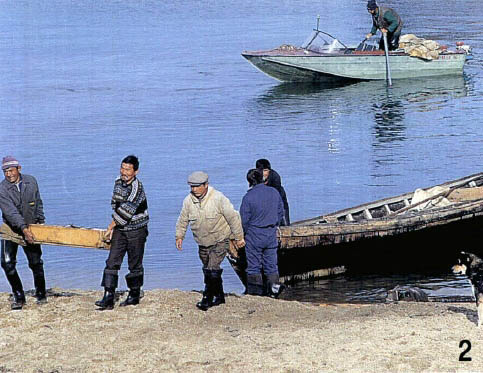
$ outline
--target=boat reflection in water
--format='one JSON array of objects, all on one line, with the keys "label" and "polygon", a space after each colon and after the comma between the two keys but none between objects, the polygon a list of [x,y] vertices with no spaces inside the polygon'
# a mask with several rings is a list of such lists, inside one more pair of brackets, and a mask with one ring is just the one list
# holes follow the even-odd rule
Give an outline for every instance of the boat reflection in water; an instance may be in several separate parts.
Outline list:
[{"label": "boat reflection in water", "polygon": [[474,298],[469,281],[463,276],[456,276],[449,273],[444,274],[408,274],[386,275],[342,275],[330,278],[313,281],[300,282],[286,289],[282,295],[282,299],[300,301],[312,303],[386,303],[389,291],[397,286],[419,289],[425,293],[431,302],[474,302]]},{"label": "boat reflection in water", "polygon": [[[283,83],[271,88],[257,98],[254,106],[261,116],[277,120],[281,117],[287,117],[294,113],[299,113],[298,122],[305,119],[308,123],[315,122],[332,124],[342,117],[346,121],[360,121],[360,115],[372,115],[374,119],[374,130],[377,141],[382,142],[398,140],[404,140],[405,125],[403,123],[406,114],[417,112],[430,112],[445,108],[449,101],[470,95],[473,89],[473,83],[465,74],[415,79],[405,79],[397,80],[389,89],[385,83],[380,81],[334,84],[300,83]],[[357,119],[353,116],[358,114]]]},{"label": "boat reflection in water", "polygon": [[[323,84],[315,83],[283,83],[271,88],[257,99],[259,105],[275,105],[283,100],[283,106],[295,104],[301,109],[315,100],[325,99],[324,103],[332,105],[339,103],[341,107],[345,107],[348,102],[352,102],[352,106],[359,105],[366,106],[368,102],[372,102],[390,97],[393,100],[402,100],[412,104],[423,103],[434,98],[455,98],[467,96],[471,86],[471,79],[464,75],[453,75],[416,79],[400,79],[388,88],[384,82],[376,81]],[[430,110],[435,107],[421,105],[420,110]],[[304,101],[299,99],[304,96]]]}]

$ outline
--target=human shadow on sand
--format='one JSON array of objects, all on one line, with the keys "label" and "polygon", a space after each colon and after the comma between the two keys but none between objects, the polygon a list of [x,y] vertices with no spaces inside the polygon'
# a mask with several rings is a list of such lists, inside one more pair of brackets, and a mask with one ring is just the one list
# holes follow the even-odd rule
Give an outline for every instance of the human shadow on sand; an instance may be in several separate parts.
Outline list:
[{"label": "human shadow on sand", "polygon": [[477,316],[477,312],[468,308],[464,307],[450,306],[449,308],[448,306],[448,311],[456,313],[461,313],[465,315],[469,321],[474,322],[477,326],[477,321],[478,317]]}]

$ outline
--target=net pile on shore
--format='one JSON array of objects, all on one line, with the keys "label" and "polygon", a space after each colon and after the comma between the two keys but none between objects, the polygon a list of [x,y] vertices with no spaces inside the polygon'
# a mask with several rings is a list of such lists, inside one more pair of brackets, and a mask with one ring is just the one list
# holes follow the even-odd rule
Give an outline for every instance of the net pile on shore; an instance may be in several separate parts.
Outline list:
[{"label": "net pile on shore", "polygon": [[419,38],[413,34],[407,34],[400,37],[399,44],[399,48],[404,49],[405,53],[413,57],[421,58],[427,60],[434,60],[439,58],[439,54],[441,50],[440,45],[435,41],[422,38]]}]

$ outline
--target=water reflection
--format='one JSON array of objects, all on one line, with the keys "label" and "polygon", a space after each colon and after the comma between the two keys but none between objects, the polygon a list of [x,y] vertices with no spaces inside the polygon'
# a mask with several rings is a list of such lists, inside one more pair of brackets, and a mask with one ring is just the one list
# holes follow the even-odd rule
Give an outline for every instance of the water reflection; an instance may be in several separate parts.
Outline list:
[{"label": "water reflection", "polygon": [[[389,98],[395,102],[400,100],[418,106],[423,111],[438,109],[437,105],[423,105],[432,99],[439,98],[438,102],[445,102],[450,99],[467,96],[471,81],[465,75],[453,75],[447,76],[416,79],[409,79],[395,80],[392,87],[388,88],[385,82],[375,81],[327,85],[314,83],[282,83],[271,88],[258,97],[256,101],[260,108],[278,105],[283,101],[283,106],[293,105],[310,107],[317,98],[325,98],[332,104],[338,102],[341,107],[349,100],[357,103],[372,102]],[[304,100],[300,100],[303,96]]]},{"label": "water reflection", "polygon": [[377,275],[352,276],[344,275],[312,282],[303,282],[287,289],[283,295],[284,299],[303,301],[314,303],[386,303],[387,292],[397,286],[405,286],[418,288],[428,295],[429,301],[440,302],[469,302],[474,301],[471,285],[465,276],[458,276],[446,274],[412,274],[385,276]]},{"label": "water reflection", "polygon": [[456,75],[413,80],[408,79],[395,82],[392,87],[386,87],[385,94],[379,96],[380,100],[372,105],[372,109],[374,116],[374,133],[376,141],[373,145],[376,147],[385,143],[397,141],[404,141],[406,138],[406,126],[404,122],[405,112],[432,112],[447,107],[448,102],[453,99],[468,96],[468,89],[467,78],[462,75]]},{"label": "water reflection", "polygon": [[404,105],[401,99],[397,99],[397,95],[394,95],[390,88],[387,88],[387,96],[380,101],[372,105],[372,110],[374,114],[374,128],[375,138],[380,142],[404,141],[406,137],[405,137],[404,132],[406,128],[402,122],[404,118]]},{"label": "water reflection", "polygon": [[[296,84],[292,83],[285,83],[272,87],[256,98],[254,106],[258,115],[271,118],[275,120],[296,114],[298,118],[321,121],[326,120],[332,124],[336,123],[338,118],[348,122],[360,122],[359,115],[370,114],[373,118],[373,131],[375,139],[374,147],[388,142],[403,141],[407,139],[405,118],[407,114],[422,112],[428,113],[446,108],[451,100],[468,96],[471,91],[471,79],[463,75],[446,76],[417,79],[394,80],[392,87],[387,87],[386,82],[376,81],[330,85],[324,85],[313,83]],[[333,137],[332,142],[337,143],[338,139]]]}]

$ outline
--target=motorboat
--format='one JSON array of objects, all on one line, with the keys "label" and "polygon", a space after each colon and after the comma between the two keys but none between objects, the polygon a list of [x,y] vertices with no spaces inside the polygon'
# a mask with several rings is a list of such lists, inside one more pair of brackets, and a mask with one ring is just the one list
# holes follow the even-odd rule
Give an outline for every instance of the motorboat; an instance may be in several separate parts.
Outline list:
[{"label": "motorboat", "polygon": [[241,55],[258,69],[271,77],[283,82],[318,82],[332,84],[339,84],[359,81],[380,80],[387,79],[389,65],[392,79],[418,78],[458,74],[462,73],[465,62],[471,55],[471,48],[462,42],[458,42],[455,49],[451,50],[443,45],[437,54],[437,58],[427,59],[412,56],[403,49],[388,52],[387,62],[385,52],[364,40],[356,47],[349,47],[330,34],[316,28],[300,47],[284,44],[275,49],[256,51],[244,51]]}]

